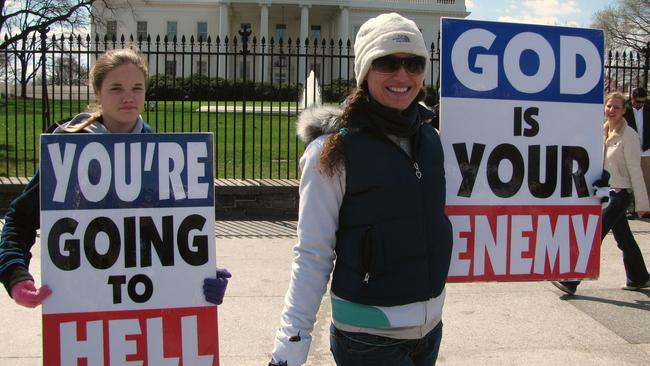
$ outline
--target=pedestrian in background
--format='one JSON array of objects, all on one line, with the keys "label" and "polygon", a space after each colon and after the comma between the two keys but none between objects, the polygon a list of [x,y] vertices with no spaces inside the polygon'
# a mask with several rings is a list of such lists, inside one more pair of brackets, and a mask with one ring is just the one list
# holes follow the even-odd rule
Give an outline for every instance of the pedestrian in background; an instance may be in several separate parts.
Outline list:
[{"label": "pedestrian in background", "polygon": [[[621,288],[625,290],[638,290],[650,287],[650,275],[647,270],[642,254],[629,226],[627,218],[625,214],[631,200],[634,199],[637,212],[641,216],[650,210],[645,184],[640,167],[640,141],[639,136],[627,123],[624,117],[625,109],[625,97],[619,92],[614,92],[607,95],[605,100],[604,147],[604,169],[610,173],[610,195],[609,204],[603,209],[601,241],[611,229],[618,247],[623,253],[623,261],[626,273],[626,282]],[[573,295],[576,291],[580,281],[551,282],[558,288],[569,295]]]},{"label": "pedestrian in background", "polygon": [[[647,101],[647,93],[645,89],[641,87],[637,87],[632,90],[629,101],[626,105],[625,119],[632,128],[637,132],[640,137],[641,153],[641,168],[645,182],[647,195],[650,196],[650,111],[650,107],[646,107]],[[643,218],[637,215],[632,201],[631,217]],[[648,218],[647,212],[644,218]]]},{"label": "pedestrian in background", "polygon": [[270,365],[300,365],[306,362],[314,323],[331,273],[332,322],[330,342],[333,355],[337,365],[433,365],[436,361],[442,335],[442,311],[452,246],[451,225],[445,213],[445,184],[442,146],[437,132],[430,124],[434,114],[418,102],[424,98],[422,86],[429,55],[422,35],[415,22],[392,12],[370,19],[359,28],[354,46],[357,89],[346,99],[343,108],[323,107],[304,111],[299,119],[298,130],[307,147],[300,161],[301,171],[299,218],[291,282],[287,293]]}]

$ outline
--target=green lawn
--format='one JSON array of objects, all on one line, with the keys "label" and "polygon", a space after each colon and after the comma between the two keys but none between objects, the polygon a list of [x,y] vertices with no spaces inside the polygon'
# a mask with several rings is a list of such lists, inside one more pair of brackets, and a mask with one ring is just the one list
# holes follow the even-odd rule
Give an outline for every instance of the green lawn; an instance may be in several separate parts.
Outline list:
[{"label": "green lawn", "polygon": [[[158,132],[213,132],[215,147],[214,151],[215,173],[217,178],[298,178],[297,160],[305,147],[295,136],[295,114],[288,113],[288,109],[295,110],[297,102],[247,102],[246,106],[257,108],[255,112],[245,112],[201,113],[197,111],[200,106],[216,105],[216,102],[157,102],[155,110],[143,112],[143,118]],[[43,128],[41,100],[0,100],[0,176],[30,176],[34,174],[38,160],[38,142],[35,137],[39,135]],[[85,102],[69,101],[58,101],[49,108],[54,121],[73,115],[85,109]],[[280,107],[282,111],[274,112],[261,112],[261,105]],[[220,102],[219,104],[231,108],[244,102]]]}]

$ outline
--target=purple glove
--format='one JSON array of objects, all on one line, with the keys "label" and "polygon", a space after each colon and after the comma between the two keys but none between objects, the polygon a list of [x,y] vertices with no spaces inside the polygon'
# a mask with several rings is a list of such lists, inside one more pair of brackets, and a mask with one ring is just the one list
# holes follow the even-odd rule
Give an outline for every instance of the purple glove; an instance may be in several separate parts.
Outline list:
[{"label": "purple glove", "polygon": [[206,301],[218,305],[222,304],[227,285],[229,280],[228,279],[232,277],[231,273],[227,269],[223,268],[217,268],[215,278],[208,278],[204,279],[203,293]]}]

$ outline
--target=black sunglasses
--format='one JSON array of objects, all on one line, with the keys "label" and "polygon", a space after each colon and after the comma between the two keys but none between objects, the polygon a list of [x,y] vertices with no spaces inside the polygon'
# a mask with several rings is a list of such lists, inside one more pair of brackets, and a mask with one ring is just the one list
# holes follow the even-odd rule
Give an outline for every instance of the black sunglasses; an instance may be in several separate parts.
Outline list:
[{"label": "black sunglasses", "polygon": [[372,69],[378,73],[389,74],[393,73],[399,70],[403,64],[407,73],[416,75],[423,74],[426,62],[425,58],[421,56],[415,56],[403,58],[391,55],[387,55],[376,59],[372,63]]}]

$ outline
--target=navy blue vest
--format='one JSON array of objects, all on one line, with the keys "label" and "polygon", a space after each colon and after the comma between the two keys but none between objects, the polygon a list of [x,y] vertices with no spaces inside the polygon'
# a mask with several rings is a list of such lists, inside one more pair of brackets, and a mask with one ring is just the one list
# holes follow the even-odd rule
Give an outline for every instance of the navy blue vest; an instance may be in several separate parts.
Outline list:
[{"label": "navy blue vest", "polygon": [[445,285],[449,267],[452,245],[451,223],[444,212],[445,202],[445,184],[442,148],[438,134],[429,124],[422,124],[413,144],[414,153],[412,158],[386,137],[376,136],[364,131],[348,134],[344,139],[344,147],[346,178],[346,189],[339,215],[336,248],[337,259],[333,274],[332,289],[333,293],[347,300],[367,305],[392,306],[427,300],[440,295]]}]

